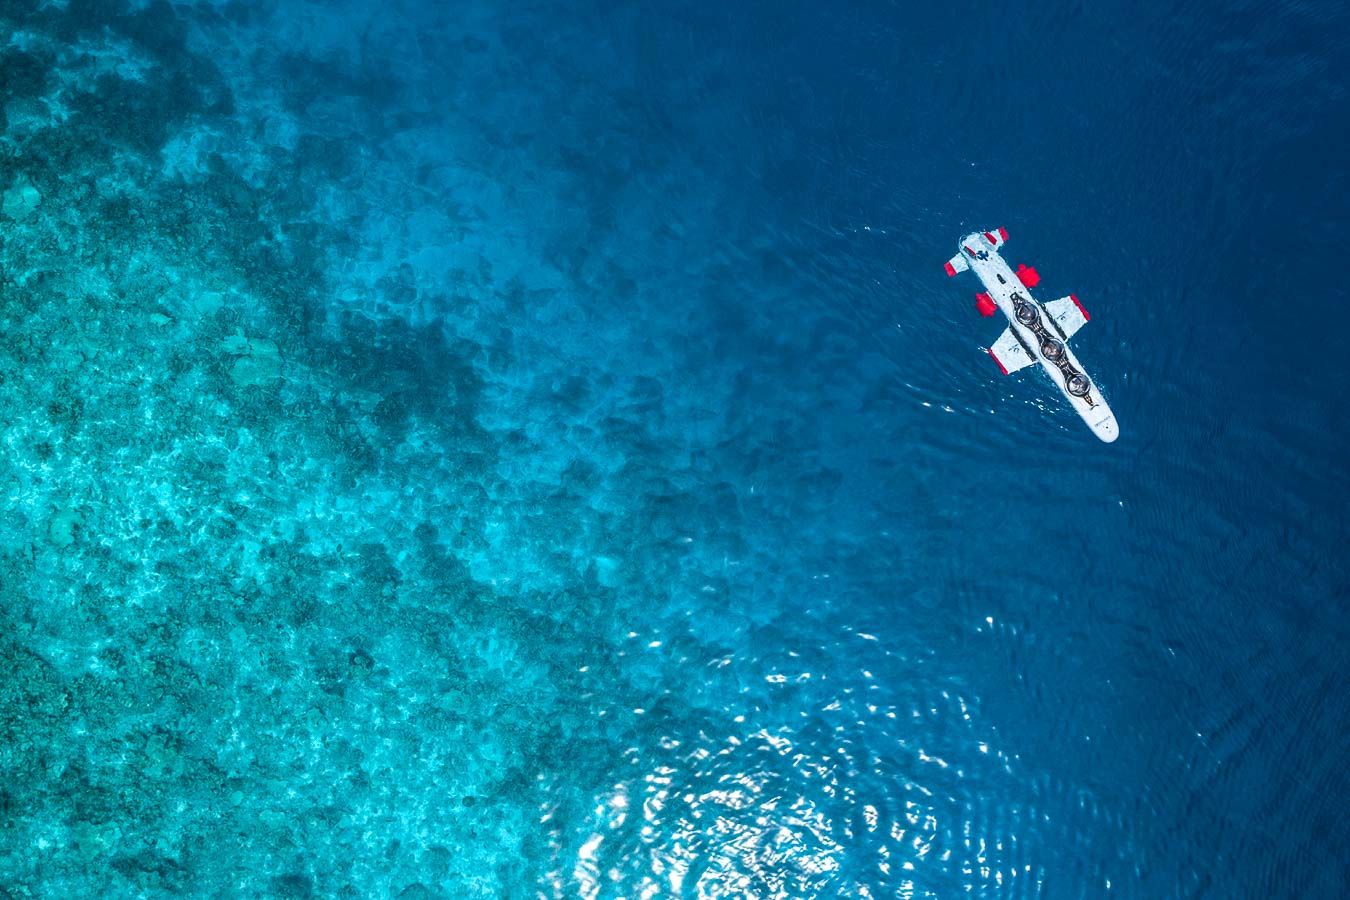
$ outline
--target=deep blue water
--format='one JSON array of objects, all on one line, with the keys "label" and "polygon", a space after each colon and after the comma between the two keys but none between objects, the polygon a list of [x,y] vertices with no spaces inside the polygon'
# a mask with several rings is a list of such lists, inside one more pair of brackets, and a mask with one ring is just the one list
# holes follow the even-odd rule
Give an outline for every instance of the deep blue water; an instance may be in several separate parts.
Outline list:
[{"label": "deep blue water", "polygon": [[[7,460],[0,551],[0,896],[779,898],[1341,897],[1350,893],[1347,650],[1347,289],[1337,267],[1350,227],[1350,13],[1335,3],[1020,4],[560,2],[1,3],[0,399]],[[1073,345],[1117,412],[1123,437],[1100,445],[1039,372],[1003,378],[983,351],[1002,327],[974,311],[975,279],[941,270],[967,231],[1007,227],[1006,258],[1038,267],[1043,300],[1074,292],[1093,315]]]}]

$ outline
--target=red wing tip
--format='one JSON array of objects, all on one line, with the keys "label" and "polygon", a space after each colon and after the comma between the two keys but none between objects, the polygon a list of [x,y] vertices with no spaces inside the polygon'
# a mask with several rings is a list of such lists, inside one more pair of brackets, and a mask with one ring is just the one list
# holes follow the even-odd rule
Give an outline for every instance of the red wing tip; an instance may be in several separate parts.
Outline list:
[{"label": "red wing tip", "polygon": [[1083,316],[1085,322],[1090,320],[1090,316],[1076,296],[1071,294],[1070,298]]},{"label": "red wing tip", "polygon": [[1005,243],[1008,237],[1007,232],[1005,228],[999,228],[998,231],[1000,238]]},{"label": "red wing tip", "polygon": [[951,263],[949,262],[943,264],[948,277],[954,276],[956,273],[955,269]]},{"label": "red wing tip", "polygon": [[992,348],[987,351],[999,367],[1003,375],[1008,375],[1009,373],[1004,365],[995,354]]}]

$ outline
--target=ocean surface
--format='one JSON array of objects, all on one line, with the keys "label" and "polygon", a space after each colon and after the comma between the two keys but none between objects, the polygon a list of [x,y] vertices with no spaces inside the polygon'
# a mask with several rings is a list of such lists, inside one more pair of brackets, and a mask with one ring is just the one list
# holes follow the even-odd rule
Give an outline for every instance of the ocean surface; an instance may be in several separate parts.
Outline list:
[{"label": "ocean surface", "polygon": [[[0,898],[483,898],[881,900],[885,898],[1338,898],[1350,896],[1350,516],[1350,314],[1342,262],[1350,236],[1350,6],[1331,2],[1015,3],[316,0],[0,0]],[[964,233],[1002,227],[1007,261],[1039,269],[1041,301],[1074,293],[1093,316],[1073,345],[1118,415],[1122,438],[1100,444],[1039,371],[1004,378],[985,352],[1003,325],[975,312],[976,279],[942,272]]]}]

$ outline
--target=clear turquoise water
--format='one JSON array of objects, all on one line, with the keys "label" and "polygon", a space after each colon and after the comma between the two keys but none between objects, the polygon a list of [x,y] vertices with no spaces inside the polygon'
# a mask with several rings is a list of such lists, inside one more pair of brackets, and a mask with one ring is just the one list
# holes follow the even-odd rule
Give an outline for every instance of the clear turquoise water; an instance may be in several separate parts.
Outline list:
[{"label": "clear turquoise water", "polygon": [[[1336,6],[1292,3],[972,7],[933,12],[918,4],[299,3],[45,3],[0,1],[0,425],[6,450],[0,526],[0,897],[556,898],[1337,897],[1345,895],[1346,563],[1345,299],[1334,265],[1350,225],[1344,145],[1350,23]],[[1039,375],[1003,380],[982,352],[999,329],[973,311],[973,281],[946,281],[941,265],[969,229],[1008,227],[1008,260],[1036,264],[1048,298],[1074,292],[1094,315],[1074,345],[1119,414],[1122,440],[1100,446]]]}]

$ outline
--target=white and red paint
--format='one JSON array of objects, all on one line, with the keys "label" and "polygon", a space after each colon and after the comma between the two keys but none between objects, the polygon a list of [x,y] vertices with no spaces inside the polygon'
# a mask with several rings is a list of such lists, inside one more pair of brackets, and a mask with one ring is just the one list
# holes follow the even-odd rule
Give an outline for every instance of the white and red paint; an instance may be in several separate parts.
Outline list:
[{"label": "white and red paint", "polygon": [[[949,277],[970,269],[979,277],[985,289],[977,294],[977,308],[982,315],[991,316],[997,311],[1002,311],[1010,324],[988,352],[1005,375],[1038,362],[1071,405],[1098,438],[1110,443],[1119,437],[1119,428],[1113,412],[1068,345],[1068,339],[1091,317],[1076,296],[1071,295],[1043,304],[1033,296],[1031,289],[1039,285],[1040,277],[1034,268],[1020,264],[1015,273],[997,252],[1007,239],[1007,230],[1000,228],[992,231],[976,232],[962,238],[959,252],[944,265]],[[1086,399],[1069,393],[1062,371],[1039,352],[1039,340],[1033,330],[1016,320],[1013,295],[1018,292],[1041,313],[1041,319],[1049,324],[1046,329],[1059,334],[1069,366],[1088,379],[1090,388]]]}]

